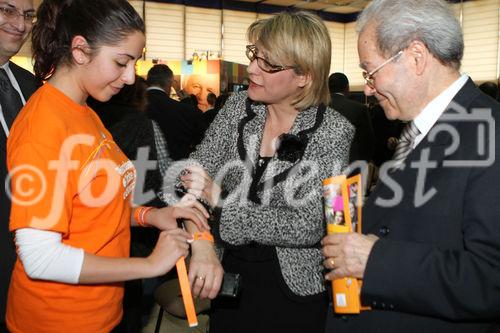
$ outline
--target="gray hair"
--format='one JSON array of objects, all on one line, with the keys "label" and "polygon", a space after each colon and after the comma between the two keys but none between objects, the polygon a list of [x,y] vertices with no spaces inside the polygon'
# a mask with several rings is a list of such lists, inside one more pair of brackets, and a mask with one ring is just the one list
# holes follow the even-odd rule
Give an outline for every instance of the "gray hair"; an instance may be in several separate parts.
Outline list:
[{"label": "gray hair", "polygon": [[375,24],[378,48],[385,56],[391,56],[408,47],[412,41],[418,40],[424,43],[431,54],[443,64],[457,70],[460,68],[464,50],[464,46],[462,30],[458,21],[448,5],[444,0],[375,0],[365,8],[358,18],[357,23],[357,32],[361,33],[368,25]]}]

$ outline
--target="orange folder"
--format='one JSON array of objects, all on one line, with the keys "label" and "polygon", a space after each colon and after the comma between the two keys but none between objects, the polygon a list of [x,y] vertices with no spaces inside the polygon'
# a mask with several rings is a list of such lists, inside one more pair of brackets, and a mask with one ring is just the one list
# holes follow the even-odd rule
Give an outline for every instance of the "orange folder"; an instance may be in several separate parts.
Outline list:
[{"label": "orange folder", "polygon": [[[325,216],[327,220],[327,234],[355,232],[361,233],[361,214],[362,196],[361,179],[360,175],[348,178],[343,175],[329,178],[323,181],[323,187],[325,203]],[[363,310],[369,310],[370,308],[361,305],[360,294],[362,284],[362,280],[350,277],[336,279],[332,281],[333,304],[334,312],[341,314],[358,314]],[[356,212],[350,211],[349,206],[353,202],[350,202],[350,193],[356,202],[355,208]],[[351,214],[357,214],[354,222],[351,215]],[[353,185],[356,185],[356,192],[351,192],[354,190]],[[356,222],[355,230],[353,230],[353,223]]]}]

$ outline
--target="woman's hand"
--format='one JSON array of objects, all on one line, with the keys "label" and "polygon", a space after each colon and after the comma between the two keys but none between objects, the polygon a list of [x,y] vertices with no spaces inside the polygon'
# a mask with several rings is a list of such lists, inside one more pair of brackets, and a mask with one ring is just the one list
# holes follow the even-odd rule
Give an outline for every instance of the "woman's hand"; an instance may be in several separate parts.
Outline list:
[{"label": "woman's hand", "polygon": [[185,169],[187,172],[180,177],[183,185],[187,190],[189,194],[190,193],[197,197],[201,197],[208,201],[211,207],[215,207],[219,200],[221,189],[211,178],[204,169],[198,166],[191,166]]},{"label": "woman's hand", "polygon": [[221,264],[216,255],[214,247],[211,242],[204,240],[196,240],[191,244],[192,252],[189,267],[189,278],[193,295],[195,297],[214,299],[217,295],[220,289],[224,272]]},{"label": "woman's hand", "polygon": [[185,231],[179,228],[171,229],[173,230],[162,231],[159,236],[155,247],[150,255],[146,259],[151,270],[151,277],[164,275],[174,267],[178,259],[183,256],[186,257],[189,252],[189,246],[188,241],[192,241],[192,235]]},{"label": "woman's hand", "polygon": [[209,218],[209,214],[202,204],[196,200],[182,200],[182,201],[170,206],[158,209],[154,209],[149,212],[146,217],[146,223],[161,230],[169,230],[178,228],[177,219],[183,219],[192,221],[201,231],[210,229],[207,220]]}]

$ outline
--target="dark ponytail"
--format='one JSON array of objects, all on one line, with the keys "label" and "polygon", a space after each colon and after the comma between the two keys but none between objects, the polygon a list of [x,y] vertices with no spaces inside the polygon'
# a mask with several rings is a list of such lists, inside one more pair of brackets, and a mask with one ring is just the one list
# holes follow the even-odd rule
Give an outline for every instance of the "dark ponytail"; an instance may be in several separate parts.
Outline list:
[{"label": "dark ponytail", "polygon": [[36,77],[42,80],[48,80],[59,65],[72,65],[72,55],[71,44],[74,37],[79,35],[85,38],[92,52],[97,51],[99,47],[104,45],[111,46],[116,45],[124,39],[131,33],[136,31],[145,32],[144,22],[127,0],[44,0],[38,9],[37,20],[32,29],[32,49],[34,61],[34,69]]},{"label": "dark ponytail", "polygon": [[34,63],[34,68],[35,74],[39,79],[44,80],[48,78],[52,73],[55,65],[62,57],[62,50],[58,42],[57,29],[58,18],[63,10],[72,0],[63,1],[53,0],[44,0],[38,9],[37,16],[37,21],[34,25],[32,31],[32,47]]}]

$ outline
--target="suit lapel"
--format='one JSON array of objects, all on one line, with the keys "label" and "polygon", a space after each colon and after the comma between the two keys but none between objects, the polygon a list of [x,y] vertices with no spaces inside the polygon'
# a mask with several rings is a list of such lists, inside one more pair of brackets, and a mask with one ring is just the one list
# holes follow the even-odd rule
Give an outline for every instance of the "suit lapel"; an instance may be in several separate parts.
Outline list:
[{"label": "suit lapel", "polygon": [[27,87],[27,85],[24,81],[21,74],[20,75],[20,70],[18,66],[15,64],[11,62],[9,62],[9,67],[17,82],[20,88],[22,93],[25,100],[26,102],[31,94],[31,93]]},{"label": "suit lapel", "polygon": [[[14,76],[21,90],[21,93],[27,102],[30,97],[40,85],[32,75],[14,63],[9,61],[9,68]],[[6,139],[5,135],[2,130],[2,138],[0,138],[0,153],[5,154],[7,149],[6,148]]]},{"label": "suit lapel", "polygon": [[[244,158],[247,167],[253,171],[259,156],[266,117],[266,109],[265,105],[257,103],[252,103],[249,99],[247,103],[246,118],[240,124],[240,135],[242,135],[242,145],[244,149],[240,149],[240,158]],[[270,161],[266,170],[259,183],[260,188],[269,186],[273,186],[283,178],[299,161],[293,162],[278,159],[276,153]],[[318,126],[323,118],[318,115],[319,111],[319,107],[311,107],[299,113],[289,134],[297,134],[300,132],[307,132]],[[320,112],[325,112],[323,105]]]},{"label": "suit lapel", "polygon": [[251,118],[249,121],[241,125],[243,126],[241,135],[243,136],[243,141],[244,149],[246,153],[246,162],[253,166],[255,165],[259,157],[261,144],[266,116],[266,109],[265,105],[252,103],[248,99],[247,112],[247,117]]},{"label": "suit lapel", "polygon": [[38,81],[32,74],[15,64],[9,61],[9,67],[16,79],[21,89],[21,91],[26,101],[30,98],[33,93],[41,86],[41,82]]}]

